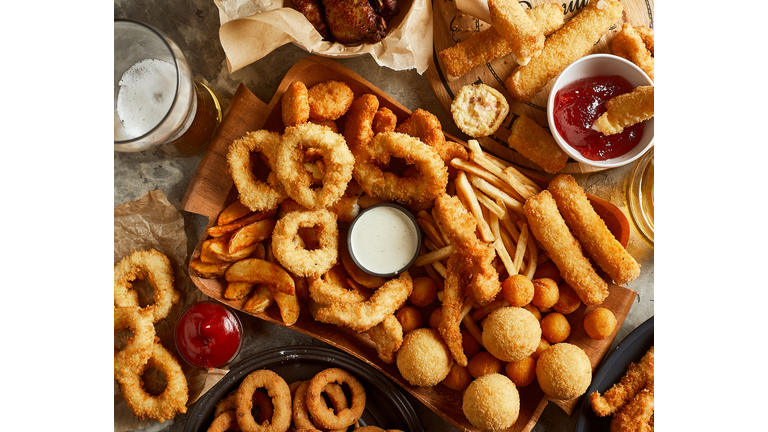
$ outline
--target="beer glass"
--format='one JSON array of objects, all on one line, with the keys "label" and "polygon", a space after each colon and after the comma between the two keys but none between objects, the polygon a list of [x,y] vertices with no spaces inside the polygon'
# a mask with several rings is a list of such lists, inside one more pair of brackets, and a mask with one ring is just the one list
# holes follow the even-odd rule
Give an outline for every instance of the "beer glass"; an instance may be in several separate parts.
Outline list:
[{"label": "beer glass", "polygon": [[640,233],[653,244],[654,242],[654,148],[651,148],[638,162],[634,169],[628,178],[627,185],[628,206],[633,220]]},{"label": "beer glass", "polygon": [[180,157],[192,156],[204,150],[221,120],[221,106],[214,92],[204,84],[195,82],[184,55],[174,42],[157,29],[142,23],[125,19],[114,19],[114,150],[122,152],[138,152],[156,147],[168,155]]}]

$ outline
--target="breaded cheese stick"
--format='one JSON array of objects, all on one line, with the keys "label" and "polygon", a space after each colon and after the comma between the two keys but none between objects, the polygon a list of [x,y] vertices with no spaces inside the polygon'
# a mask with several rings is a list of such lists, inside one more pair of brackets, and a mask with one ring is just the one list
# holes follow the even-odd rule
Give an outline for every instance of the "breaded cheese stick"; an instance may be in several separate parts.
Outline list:
[{"label": "breaded cheese stick", "polygon": [[623,6],[619,0],[593,0],[578,14],[561,28],[547,39],[541,54],[532,59],[526,66],[518,67],[506,81],[506,85],[512,96],[521,101],[528,102],[553,78],[569,65],[589,52],[600,38],[621,15],[623,11]]},{"label": "breaded cheese stick", "polygon": [[558,175],[550,182],[548,189],[554,199],[561,214],[571,231],[594,261],[613,279],[616,284],[623,285],[635,279],[640,274],[640,266],[613,235],[591,205],[584,191],[571,175]]},{"label": "breaded cheese stick", "polygon": [[612,41],[611,46],[613,53],[632,62],[642,69],[654,81],[654,63],[653,50],[654,44],[652,31],[643,30],[637,31],[642,27],[634,27],[626,22],[620,32],[615,35]]},{"label": "breaded cheese stick", "polygon": [[620,95],[613,98],[606,103],[607,111],[600,116],[593,124],[592,128],[606,135],[611,135],[621,133],[625,128],[649,119],[654,116],[654,86],[639,86],[631,92]]},{"label": "breaded cheese stick", "polygon": [[601,304],[609,294],[607,284],[595,271],[590,263],[584,256],[577,240],[571,233],[563,218],[558,211],[557,205],[549,191],[545,190],[525,201],[524,209],[530,228],[537,240],[541,243],[567,283],[571,286],[585,305],[590,306]]},{"label": "breaded cheese stick", "polygon": [[553,174],[562,169],[565,165],[568,159],[568,155],[559,147],[550,133],[533,120],[523,115],[514,121],[511,130],[511,134],[508,140],[509,146],[517,151],[524,157],[534,162],[547,172]]},{"label": "breaded cheese stick", "polygon": [[492,24],[508,42],[512,52],[515,56],[518,64],[523,65],[527,64],[531,59],[540,53],[544,45],[544,41],[545,37],[543,33],[529,18],[517,0],[488,0],[489,11],[491,16]]},{"label": "breaded cheese stick", "polygon": [[[495,59],[500,58],[511,53],[511,46],[495,27],[491,26],[490,28],[474,34],[465,40],[452,47],[442,50],[439,54],[443,59],[448,81],[457,79],[472,70]],[[525,11],[534,24],[545,36],[553,33],[563,26],[564,18],[562,6],[554,3],[546,3]]]}]

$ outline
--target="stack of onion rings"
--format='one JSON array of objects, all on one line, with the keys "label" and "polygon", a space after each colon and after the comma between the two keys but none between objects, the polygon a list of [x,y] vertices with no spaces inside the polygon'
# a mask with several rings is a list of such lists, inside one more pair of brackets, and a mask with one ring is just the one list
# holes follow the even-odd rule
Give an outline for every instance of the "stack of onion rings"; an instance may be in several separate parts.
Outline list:
[{"label": "stack of onion rings", "polygon": [[[356,161],[353,176],[366,193],[387,200],[420,207],[430,206],[434,199],[444,193],[448,180],[447,168],[435,149],[425,144],[418,139],[405,134],[394,132],[384,132],[375,135],[368,146],[357,147],[355,151]],[[399,176],[395,173],[383,171],[379,166],[387,165],[391,157],[403,158],[407,164],[415,166],[420,175],[413,177]]]},{"label": "stack of onion rings", "polygon": [[[171,308],[179,299],[179,292],[175,289],[173,268],[165,255],[155,250],[136,251],[121,260],[114,268],[114,296],[115,300],[114,321],[115,334],[125,329],[133,330],[133,337],[129,338],[125,347],[114,354],[114,375],[119,385],[127,405],[135,415],[141,418],[152,418],[162,422],[172,419],[177,413],[185,413],[188,396],[187,380],[177,359],[157,341],[154,324],[167,317]],[[154,396],[146,392],[143,387],[142,376],[147,368],[155,368],[164,374],[167,382],[166,388],[160,395]],[[141,308],[136,291],[131,289],[131,281],[146,278],[154,288],[154,304]]]},{"label": "stack of onion rings", "polygon": [[[329,368],[318,373],[309,381],[306,404],[309,412],[314,420],[322,427],[328,429],[341,429],[352,425],[362,416],[366,402],[366,396],[364,388],[354,375],[345,370],[338,368]],[[322,394],[327,385],[332,382],[345,383],[349,386],[352,396],[351,406],[336,413],[325,404]]]},{"label": "stack of onion rings", "polygon": [[[305,123],[300,125],[287,128],[277,148],[274,163],[274,172],[288,195],[305,208],[310,209],[323,208],[333,205],[342,197],[351,178],[355,160],[342,135],[335,133],[328,128],[312,123]],[[312,174],[307,171],[298,155],[312,148],[322,154],[324,168],[322,186],[318,189],[311,189],[314,181]]]},{"label": "stack of onion rings", "polygon": [[[296,211],[290,212],[277,222],[272,237],[272,251],[277,260],[288,270],[294,274],[303,277],[317,277],[328,271],[337,262],[338,252],[338,229],[335,215],[326,209],[310,211]],[[307,250],[298,234],[298,230],[303,227],[316,227],[319,249]]]}]

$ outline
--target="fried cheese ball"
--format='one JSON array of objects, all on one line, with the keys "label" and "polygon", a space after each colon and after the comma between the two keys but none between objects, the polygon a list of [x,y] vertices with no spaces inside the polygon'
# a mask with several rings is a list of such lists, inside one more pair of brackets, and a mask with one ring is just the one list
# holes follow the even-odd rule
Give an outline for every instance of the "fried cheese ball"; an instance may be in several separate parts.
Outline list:
[{"label": "fried cheese ball", "polygon": [[483,431],[493,431],[506,429],[512,426],[518,418],[520,407],[519,393],[513,382],[502,374],[495,373],[485,375],[475,380],[468,386],[463,395],[462,410],[464,414],[473,426]]},{"label": "fried cheese ball", "polygon": [[497,90],[485,84],[469,84],[460,89],[451,104],[451,114],[457,126],[465,133],[473,138],[491,136],[500,126],[509,112],[509,105],[503,95]]},{"label": "fried cheese ball", "polygon": [[480,351],[468,360],[467,368],[472,377],[476,378],[491,373],[500,373],[503,367],[502,362],[487,351]]},{"label": "fried cheese ball", "polygon": [[565,315],[575,312],[581,304],[581,300],[579,298],[577,293],[566,283],[561,283],[559,286],[559,297],[557,302],[553,307],[554,310]]},{"label": "fried cheese ball", "polygon": [[551,343],[553,344],[565,341],[569,336],[571,328],[568,321],[563,314],[556,312],[551,312],[544,317],[540,323],[543,337]]},{"label": "fried cheese ball", "polygon": [[533,278],[534,279],[548,278],[554,280],[558,284],[560,284],[562,280],[562,277],[559,270],[555,264],[550,260],[545,262],[537,265]]},{"label": "fried cheese ball", "polygon": [[437,298],[437,286],[434,280],[431,277],[425,276],[413,278],[413,289],[411,294],[409,297],[410,302],[419,307],[425,307],[432,303]]},{"label": "fried cheese ball", "polygon": [[439,306],[432,310],[428,319],[428,323],[429,327],[434,329],[438,329],[440,324],[442,320],[442,308],[443,307]]},{"label": "fried cheese ball", "polygon": [[406,334],[414,330],[423,326],[423,317],[420,310],[411,305],[405,305],[396,312],[395,311],[395,316],[401,324],[403,330],[403,334]]},{"label": "fried cheese ball", "polygon": [[483,322],[482,339],[482,345],[494,356],[502,361],[511,362],[518,361],[532,354],[539,344],[542,335],[539,323],[535,316],[523,308],[508,306],[499,308],[491,312]]},{"label": "fried cheese ball", "polygon": [[522,307],[528,304],[533,300],[534,294],[534,286],[531,280],[524,275],[518,274],[508,277],[502,284],[502,294],[504,298],[511,306],[518,307]]},{"label": "fried cheese ball", "polygon": [[505,367],[505,372],[508,378],[518,387],[524,387],[532,383],[535,378],[535,369],[536,361],[530,356],[516,362],[509,362]]},{"label": "fried cheese ball", "polygon": [[530,303],[522,307],[532,313],[537,320],[541,321],[542,317],[541,312],[536,306],[531,303]]},{"label": "fried cheese ball", "polygon": [[559,289],[557,284],[553,279],[545,278],[541,278],[532,280],[534,288],[534,294],[532,303],[540,309],[544,308],[547,309],[552,308],[557,302],[559,298]]},{"label": "fried cheese ball", "polygon": [[583,325],[585,330],[591,339],[600,340],[604,339],[612,334],[617,324],[617,321],[613,312],[605,308],[596,308],[586,314],[584,318]]},{"label": "fried cheese ball", "polygon": [[470,358],[482,350],[482,347],[480,343],[472,334],[466,327],[461,327],[462,343],[463,350],[468,359]]},{"label": "fried cheese ball", "polygon": [[453,362],[453,358],[448,347],[437,330],[429,328],[419,328],[405,335],[403,342],[397,353],[396,364],[402,376],[412,385],[429,387],[437,384],[444,380],[449,373]]},{"label": "fried cheese ball", "polygon": [[447,387],[457,391],[463,391],[472,382],[473,378],[467,368],[454,362],[448,375],[442,382]]},{"label": "fried cheese ball", "polygon": [[540,355],[536,365],[536,374],[539,385],[546,395],[554,399],[567,400],[575,398],[585,393],[592,380],[592,370],[590,361],[587,355],[580,347],[567,343],[554,344]]}]

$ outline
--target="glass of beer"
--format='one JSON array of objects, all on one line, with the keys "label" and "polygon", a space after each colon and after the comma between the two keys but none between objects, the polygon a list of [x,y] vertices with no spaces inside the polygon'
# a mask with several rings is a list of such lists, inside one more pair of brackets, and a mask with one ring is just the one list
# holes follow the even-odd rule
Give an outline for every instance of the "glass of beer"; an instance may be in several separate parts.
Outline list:
[{"label": "glass of beer", "polygon": [[220,103],[214,92],[204,84],[194,81],[185,56],[174,42],[157,29],[139,22],[123,19],[114,20],[114,150],[122,152],[138,152],[156,147],[170,156],[185,157],[197,154],[205,149],[221,120],[222,113]]},{"label": "glass of beer", "polygon": [[628,179],[627,186],[628,205],[631,216],[639,232],[648,240],[653,244],[654,242],[654,150],[653,146],[638,162]]}]

